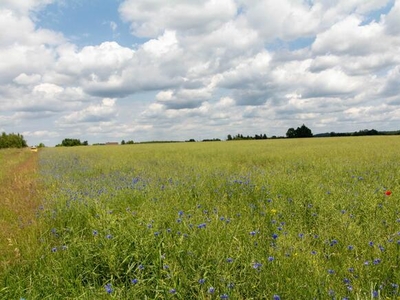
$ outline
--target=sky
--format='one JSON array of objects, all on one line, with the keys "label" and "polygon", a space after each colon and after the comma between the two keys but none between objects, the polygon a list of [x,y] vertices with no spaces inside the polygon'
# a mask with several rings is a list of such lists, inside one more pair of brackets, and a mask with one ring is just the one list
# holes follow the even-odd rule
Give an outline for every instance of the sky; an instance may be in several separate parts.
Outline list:
[{"label": "sky", "polygon": [[285,136],[287,129],[305,124],[314,134],[328,132],[352,132],[365,129],[400,130],[400,0],[120,0],[0,0],[0,132],[23,134],[29,145],[54,146],[66,138],[75,138],[92,143],[129,141],[226,139],[228,134]]}]

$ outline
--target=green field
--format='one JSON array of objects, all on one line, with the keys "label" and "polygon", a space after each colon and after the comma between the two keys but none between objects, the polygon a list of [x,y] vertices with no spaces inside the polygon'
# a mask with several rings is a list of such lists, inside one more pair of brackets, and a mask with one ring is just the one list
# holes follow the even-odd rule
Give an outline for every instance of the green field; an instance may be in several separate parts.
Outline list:
[{"label": "green field", "polygon": [[125,145],[42,149],[39,153],[39,175],[42,205],[37,208],[36,216],[38,229],[34,236],[19,242],[21,249],[35,249],[25,253],[21,250],[22,259],[1,275],[0,294],[3,299],[267,299],[400,299],[400,138],[386,137],[323,138],[194,143]]}]

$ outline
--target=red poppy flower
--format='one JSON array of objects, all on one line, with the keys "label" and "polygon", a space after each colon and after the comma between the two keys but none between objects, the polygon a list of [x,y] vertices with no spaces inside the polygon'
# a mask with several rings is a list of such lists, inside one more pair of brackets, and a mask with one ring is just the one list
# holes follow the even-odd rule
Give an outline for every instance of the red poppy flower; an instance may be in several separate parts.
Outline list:
[{"label": "red poppy flower", "polygon": [[389,190],[387,190],[385,193],[386,196],[389,196],[393,193]]}]

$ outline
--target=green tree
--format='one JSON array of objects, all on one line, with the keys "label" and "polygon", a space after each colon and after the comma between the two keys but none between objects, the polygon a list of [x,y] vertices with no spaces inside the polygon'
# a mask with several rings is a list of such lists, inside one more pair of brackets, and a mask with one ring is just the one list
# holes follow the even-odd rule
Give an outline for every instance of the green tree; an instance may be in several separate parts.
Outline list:
[{"label": "green tree", "polygon": [[296,136],[296,130],[293,128],[289,128],[287,132],[286,133],[286,137],[289,138],[295,138]]},{"label": "green tree", "polygon": [[0,148],[20,148],[27,147],[27,143],[22,135],[18,134],[10,133],[12,134],[6,134],[4,131],[0,137]]}]

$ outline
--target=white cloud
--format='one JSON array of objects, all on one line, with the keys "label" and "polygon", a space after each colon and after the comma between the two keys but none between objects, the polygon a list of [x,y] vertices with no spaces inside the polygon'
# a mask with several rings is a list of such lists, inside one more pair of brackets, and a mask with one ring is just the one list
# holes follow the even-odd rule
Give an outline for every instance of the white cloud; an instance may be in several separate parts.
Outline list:
[{"label": "white cloud", "polygon": [[166,30],[194,31],[199,32],[208,32],[212,31],[235,16],[237,7],[232,0],[220,0],[192,1],[178,0],[165,2],[161,0],[126,0],[120,6],[119,10],[122,16],[125,21],[131,22],[131,30],[134,35],[145,37],[157,37]]},{"label": "white cloud", "polygon": [[[394,129],[400,125],[398,120],[400,100],[400,70],[399,1],[379,0],[337,0],[333,1],[273,0],[212,0],[196,1],[126,0],[121,2],[119,13],[135,35],[122,44],[136,43],[131,48],[113,41],[91,42],[88,34],[87,46],[81,47],[66,39],[62,33],[40,26],[35,16],[38,11],[45,9],[50,0],[5,1],[0,2],[0,28],[8,28],[0,36],[0,126],[6,130],[25,132],[33,139],[57,139],[68,133],[99,139],[118,137],[139,140],[158,139],[223,137],[229,133],[258,134],[265,128],[268,135],[283,135],[288,128],[304,123],[319,130],[356,129],[357,124],[386,127],[380,129]],[[98,24],[110,26],[113,33],[119,35],[125,28],[117,21],[102,21]],[[199,129],[204,133],[203,137],[192,134]],[[374,108],[379,108],[379,116],[372,116]],[[116,20],[112,15],[104,20]],[[27,120],[34,125],[27,128]]]}]

